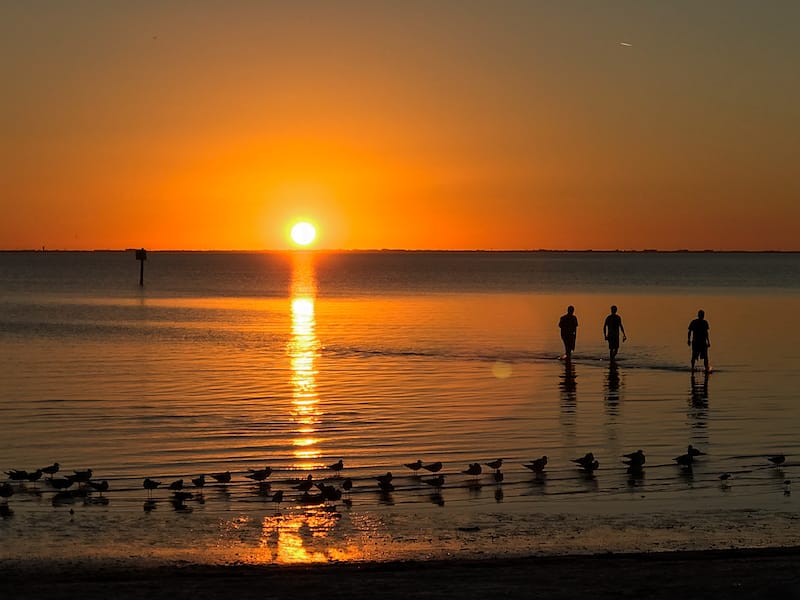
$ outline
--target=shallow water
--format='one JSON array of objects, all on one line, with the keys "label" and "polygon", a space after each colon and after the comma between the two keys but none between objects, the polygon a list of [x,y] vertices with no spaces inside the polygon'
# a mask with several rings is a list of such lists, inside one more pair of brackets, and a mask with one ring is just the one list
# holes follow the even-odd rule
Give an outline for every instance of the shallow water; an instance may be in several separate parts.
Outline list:
[{"label": "shallow water", "polygon": [[[14,515],[0,521],[1,556],[126,555],[217,561],[379,560],[454,555],[718,547],[793,543],[797,533],[795,496],[784,492],[797,467],[799,410],[795,398],[799,380],[798,255],[691,255],[419,253],[330,255],[150,254],[144,291],[137,287],[138,265],[125,253],[0,254],[0,334],[2,362],[0,469],[33,469],[58,461],[65,473],[92,467],[94,479],[110,481],[107,494],[54,502],[55,491],[44,481],[19,487],[8,503]],[[150,500],[141,483],[148,476],[164,483],[227,470],[234,474],[229,485],[211,484],[176,510],[166,490],[155,490]],[[689,374],[685,327],[701,307],[711,324],[713,373]],[[335,485],[351,477],[355,489],[333,508],[301,504],[295,482],[309,474]],[[603,320],[611,303],[618,304],[628,336],[615,367],[609,367],[602,337]],[[575,305],[580,324],[576,356],[569,366],[558,359],[561,347],[556,324],[567,304]],[[402,465],[418,459],[443,462],[444,486],[438,491]],[[462,473],[469,463],[504,458],[503,483],[496,483],[488,466],[478,480]],[[648,456],[643,476],[630,477],[620,457],[641,447]],[[673,461],[690,443],[706,452],[689,473]],[[570,460],[591,450],[601,463],[593,478],[582,474]],[[244,477],[248,469],[273,467],[268,492]],[[546,475],[537,478],[521,464],[547,454]],[[396,491],[382,495],[374,477],[392,471]],[[780,452],[789,458],[780,469],[765,458]],[[324,467],[342,458],[342,478]],[[278,489],[287,495],[279,506],[269,498]]]}]

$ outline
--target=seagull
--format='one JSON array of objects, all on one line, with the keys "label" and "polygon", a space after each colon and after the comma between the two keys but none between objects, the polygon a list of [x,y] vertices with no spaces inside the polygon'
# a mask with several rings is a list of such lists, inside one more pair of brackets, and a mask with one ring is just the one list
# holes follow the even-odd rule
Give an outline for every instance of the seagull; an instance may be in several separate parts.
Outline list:
[{"label": "seagull", "polygon": [[250,479],[259,482],[263,481],[271,475],[272,471],[271,467],[265,467],[264,469],[256,470],[251,469],[249,474],[244,476]]},{"label": "seagull", "polygon": [[719,479],[722,481],[727,481],[731,479],[732,478],[732,474],[728,472],[725,472],[719,476]]},{"label": "seagull", "polygon": [[426,465],[422,465],[422,468],[432,473],[436,473],[442,469],[442,463],[437,461],[438,462],[431,463]]},{"label": "seagull", "polygon": [[35,482],[39,480],[42,476],[43,471],[41,469],[37,469],[36,471],[28,473],[28,475],[27,480],[30,482],[35,484]]},{"label": "seagull", "polygon": [[161,482],[156,481],[149,478],[145,478],[143,482],[143,488],[148,491],[148,497],[151,495],[152,491],[161,485]]},{"label": "seagull", "polygon": [[576,463],[586,470],[589,471],[593,470],[592,465],[598,462],[594,460],[594,456],[592,452],[587,452],[583,457],[572,459],[572,462]]},{"label": "seagull", "polygon": [[338,475],[344,467],[342,458],[341,460],[340,458],[337,462],[330,465],[328,465],[328,468],[332,470]]},{"label": "seagull", "polygon": [[271,501],[275,503],[279,503],[282,502],[284,493],[282,490],[277,490],[273,495],[271,499]]},{"label": "seagull", "polygon": [[691,453],[687,453],[674,458],[678,465],[691,468],[694,461],[694,457]]},{"label": "seagull", "polygon": [[388,472],[384,475],[380,475],[375,479],[377,479],[379,483],[388,483],[392,481],[393,477],[392,472]]},{"label": "seagull", "polygon": [[231,480],[231,472],[227,471],[223,473],[211,473],[211,477],[220,483],[225,484],[229,483]]},{"label": "seagull", "polygon": [[463,471],[463,473],[468,475],[477,476],[481,475],[482,471],[482,466],[478,463],[471,463],[466,470]]},{"label": "seagull", "polygon": [[547,465],[548,459],[546,455],[544,455],[537,459],[535,459],[529,464],[523,464],[523,466],[529,469],[535,473],[542,473],[546,465]]},{"label": "seagull", "polygon": [[0,497],[7,501],[7,499],[11,497],[14,493],[13,487],[9,483],[5,482],[0,485]]},{"label": "seagull", "polygon": [[94,489],[94,490],[99,492],[101,498],[103,493],[109,489],[109,485],[107,479],[99,482],[89,480],[88,485]]},{"label": "seagull", "polygon": [[701,456],[702,455],[706,455],[706,453],[696,448],[694,448],[692,444],[689,444],[687,448],[687,454],[692,456],[693,457]]},{"label": "seagull", "polygon": [[445,475],[440,475],[435,478],[424,480],[425,483],[439,489],[443,486],[445,479]]},{"label": "seagull", "polygon": [[306,492],[312,488],[313,484],[312,476],[313,475],[309,474],[306,480],[302,480],[299,484],[296,485],[292,488],[301,491]]},{"label": "seagull", "polygon": [[786,459],[784,455],[782,454],[778,454],[780,455],[769,456],[768,459],[772,463],[777,466],[784,464]]},{"label": "seagull", "polygon": [[74,475],[72,476],[75,481],[79,483],[87,483],[91,479],[92,473],[92,469],[87,469],[83,471],[74,471]]},{"label": "seagull", "polygon": [[503,462],[503,458],[499,458],[495,460],[487,463],[484,464],[492,469],[497,470],[501,468]]},{"label": "seagull", "polygon": [[382,492],[386,493],[393,492],[395,489],[394,485],[390,481],[378,480],[378,485]]},{"label": "seagull", "polygon": [[184,480],[183,479],[179,479],[179,480],[174,481],[169,484],[168,489],[172,491],[177,491],[182,490],[184,484]]},{"label": "seagull", "polygon": [[13,469],[5,472],[8,476],[10,480],[15,481],[20,481],[27,480],[28,476],[28,472],[24,470]]},{"label": "seagull", "polygon": [[41,471],[46,474],[51,476],[58,472],[60,468],[60,466],[58,462],[56,462],[51,465],[44,467],[41,468]]},{"label": "seagull", "polygon": [[633,468],[641,468],[645,463],[645,456],[644,451],[640,449],[635,452],[623,455],[630,460],[622,461],[626,464]]},{"label": "seagull", "polygon": [[68,488],[75,483],[74,477],[69,476],[62,478],[50,478],[46,480],[52,487],[59,490],[63,490]]},{"label": "seagull", "polygon": [[417,473],[423,466],[423,465],[422,461],[418,459],[416,462],[410,463],[404,463],[404,466],[410,469],[415,473]]},{"label": "seagull", "polygon": [[205,483],[205,476],[206,475],[202,474],[201,475],[191,480],[193,485],[196,487],[200,488],[204,487]]}]

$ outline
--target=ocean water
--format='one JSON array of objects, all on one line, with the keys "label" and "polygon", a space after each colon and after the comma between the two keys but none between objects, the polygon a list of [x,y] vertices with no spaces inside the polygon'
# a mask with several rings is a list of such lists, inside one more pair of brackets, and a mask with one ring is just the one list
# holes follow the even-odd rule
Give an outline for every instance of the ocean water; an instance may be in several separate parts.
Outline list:
[{"label": "ocean water", "polygon": [[[106,493],[60,494],[45,479],[15,485],[0,524],[0,558],[89,558],[186,559],[211,562],[299,562],[796,544],[798,504],[789,484],[799,467],[800,255],[772,253],[489,253],[485,252],[269,253],[148,253],[142,287],[138,286],[139,266],[132,252],[16,253],[0,253],[0,471],[34,470],[58,461],[61,475],[92,468],[92,479],[110,483]],[[710,325],[712,373],[690,373],[687,325],[703,308]],[[628,336],[615,365],[609,363],[601,326],[611,304],[617,304]],[[308,477],[338,487],[349,477],[354,487],[335,503],[304,499],[295,486]],[[571,303],[580,322],[575,357],[565,363],[557,323]],[[444,485],[435,487],[403,465],[418,460],[443,463]],[[478,478],[462,473],[470,463],[503,459],[501,483],[487,465]],[[628,474],[621,456],[642,448],[647,458],[643,473]],[[688,471],[674,462],[690,443],[705,452]],[[570,460],[592,451],[600,468],[588,476]],[[181,478],[193,497],[175,504],[166,485]],[[545,473],[537,476],[521,465],[543,455],[549,456]],[[269,487],[247,479],[248,470],[270,467]],[[375,478],[391,471],[395,491],[381,492]],[[228,484],[214,483],[210,473],[231,472]],[[163,483],[151,493],[142,488],[146,476]],[[201,492],[189,482],[202,473],[209,480]],[[767,457],[783,453],[787,462],[776,468]],[[339,475],[327,467],[341,459],[345,467]],[[284,492],[284,502],[271,501],[276,491]]]}]

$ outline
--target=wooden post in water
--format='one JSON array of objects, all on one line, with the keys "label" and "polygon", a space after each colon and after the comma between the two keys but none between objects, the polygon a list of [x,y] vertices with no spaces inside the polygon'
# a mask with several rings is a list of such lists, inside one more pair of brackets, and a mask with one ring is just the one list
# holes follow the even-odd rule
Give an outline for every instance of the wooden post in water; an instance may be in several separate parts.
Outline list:
[{"label": "wooden post in water", "polygon": [[139,285],[143,287],[143,278],[144,262],[147,258],[146,249],[142,248],[136,251],[136,259],[140,261],[140,276]]}]

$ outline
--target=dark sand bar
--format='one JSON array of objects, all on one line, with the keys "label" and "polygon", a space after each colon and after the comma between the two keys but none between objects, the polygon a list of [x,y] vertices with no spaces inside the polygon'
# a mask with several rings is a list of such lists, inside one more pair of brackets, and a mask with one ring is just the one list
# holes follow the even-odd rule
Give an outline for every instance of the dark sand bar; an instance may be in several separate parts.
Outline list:
[{"label": "dark sand bar", "polygon": [[493,594],[501,598],[665,598],[800,598],[800,547],[767,549],[516,558],[506,559],[349,563],[294,566],[264,566],[242,565],[214,566],[185,563],[142,566],[142,562],[68,562],[0,560],[0,597],[17,599],[42,598],[52,599],[69,598],[146,598],[150,599],[197,598],[366,598],[491,598]]}]

